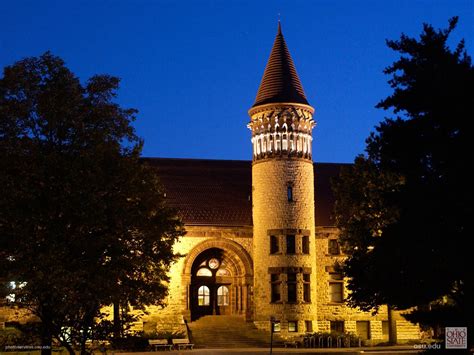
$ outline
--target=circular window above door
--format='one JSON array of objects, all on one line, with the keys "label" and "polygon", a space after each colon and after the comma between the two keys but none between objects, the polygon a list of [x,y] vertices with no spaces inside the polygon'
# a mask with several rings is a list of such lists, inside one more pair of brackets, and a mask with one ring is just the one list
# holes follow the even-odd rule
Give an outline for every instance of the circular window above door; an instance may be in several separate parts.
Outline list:
[{"label": "circular window above door", "polygon": [[209,260],[208,263],[209,268],[213,269],[217,269],[218,268],[220,264],[219,260],[215,259],[217,258],[213,258]]}]

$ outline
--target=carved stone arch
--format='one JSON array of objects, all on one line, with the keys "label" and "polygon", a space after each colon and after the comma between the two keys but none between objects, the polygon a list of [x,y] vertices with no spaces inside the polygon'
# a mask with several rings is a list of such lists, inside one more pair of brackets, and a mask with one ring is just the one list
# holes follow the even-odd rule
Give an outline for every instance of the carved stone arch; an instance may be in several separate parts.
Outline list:
[{"label": "carved stone arch", "polygon": [[[229,254],[234,262],[238,265],[241,271],[244,272],[245,276],[253,276],[253,262],[249,254],[241,245],[231,240],[224,238],[213,238],[204,241],[194,247],[186,256],[184,261],[183,272],[184,275],[191,275],[191,271],[193,263],[197,256],[207,249],[214,248],[222,249],[222,250],[230,252]],[[237,258],[231,256],[235,255]]]},{"label": "carved stone arch", "polygon": [[[247,320],[251,319],[253,313],[251,288],[253,284],[253,262],[248,252],[239,244],[229,239],[223,238],[211,238],[196,245],[184,258],[181,280],[183,289],[182,297],[183,315],[186,319],[193,321],[205,315],[225,315],[234,314],[243,315]],[[231,275],[217,275],[218,271],[215,267],[210,278],[204,277],[210,275],[198,275],[197,271],[203,261],[209,263],[211,258],[218,258]],[[229,289],[229,304],[218,304],[218,288],[224,284]],[[199,304],[199,290],[202,285],[208,286],[208,303]]]}]

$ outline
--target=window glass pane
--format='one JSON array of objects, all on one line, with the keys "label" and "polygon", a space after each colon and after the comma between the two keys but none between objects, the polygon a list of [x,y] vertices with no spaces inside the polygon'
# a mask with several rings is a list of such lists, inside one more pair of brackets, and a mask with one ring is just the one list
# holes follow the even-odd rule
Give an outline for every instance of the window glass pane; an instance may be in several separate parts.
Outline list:
[{"label": "window glass pane", "polygon": [[330,326],[331,332],[342,333],[344,333],[344,321],[330,321]]},{"label": "window glass pane", "polygon": [[286,238],[287,245],[286,246],[287,248],[286,253],[289,254],[294,254],[296,253],[295,242],[295,236],[293,235],[287,235]]},{"label": "window glass pane", "polygon": [[216,269],[218,268],[220,264],[219,260],[218,260],[214,258],[213,258],[209,260],[208,264],[211,269]]},{"label": "window glass pane", "polygon": [[277,253],[279,252],[279,248],[278,237],[273,235],[271,236],[270,237],[270,253],[273,254]]},{"label": "window glass pane", "polygon": [[302,239],[302,253],[305,254],[309,254],[309,236],[303,236]]},{"label": "window glass pane", "polygon": [[310,285],[309,283],[305,283],[304,285],[303,283],[303,292],[304,302],[309,302],[311,301],[310,292]]},{"label": "window glass pane", "polygon": [[342,283],[330,283],[329,286],[329,291],[330,295],[329,296],[330,302],[334,302],[339,303],[343,302],[343,287]]},{"label": "window glass pane", "polygon": [[338,241],[335,239],[330,239],[328,242],[328,253],[332,255],[336,255],[340,254],[340,250]]},{"label": "window glass pane", "polygon": [[296,302],[296,283],[288,283],[287,287],[288,291],[288,302]]},{"label": "window glass pane", "polygon": [[287,189],[287,195],[288,201],[291,201],[289,202],[293,201],[293,190],[292,186],[288,186]]},{"label": "window glass pane", "polygon": [[296,273],[288,273],[287,276],[287,290],[288,292],[287,297],[287,301],[290,302],[296,302],[297,298],[296,293],[297,288],[296,281]]},{"label": "window glass pane", "polygon": [[303,298],[304,302],[310,302],[311,300],[310,281],[310,274],[303,274]]},{"label": "window glass pane", "polygon": [[271,286],[271,302],[278,302],[281,300],[280,287],[281,284],[278,282],[276,283],[272,283]]},{"label": "window glass pane", "polygon": [[288,324],[288,332],[297,332],[297,322],[295,321],[289,321]]},{"label": "window glass pane", "polygon": [[281,323],[279,321],[275,321],[273,324],[273,331],[276,332],[280,332],[281,330]]},{"label": "window glass pane", "polygon": [[280,285],[278,284],[272,284],[272,291],[271,298],[271,302],[276,302],[280,301]]},{"label": "window glass pane", "polygon": [[219,306],[225,306],[229,305],[229,292],[228,287],[224,286],[220,286],[217,291],[217,302]]},{"label": "window glass pane", "polygon": [[210,270],[206,268],[201,268],[197,271],[196,276],[212,277],[212,273],[211,270]]},{"label": "window glass pane", "polygon": [[209,306],[210,304],[210,295],[209,288],[206,286],[200,286],[198,290],[198,305],[201,306]]},{"label": "window glass pane", "polygon": [[312,321],[305,321],[305,324],[306,332],[313,332],[313,328]]}]

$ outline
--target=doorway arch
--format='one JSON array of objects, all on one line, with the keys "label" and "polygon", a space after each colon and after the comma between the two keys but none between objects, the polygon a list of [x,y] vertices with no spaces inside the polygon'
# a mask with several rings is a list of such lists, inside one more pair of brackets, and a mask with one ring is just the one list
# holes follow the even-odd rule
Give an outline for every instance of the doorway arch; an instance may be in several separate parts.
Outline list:
[{"label": "doorway arch", "polygon": [[187,317],[192,321],[206,315],[242,315],[248,320],[251,314],[251,286],[253,282],[253,270],[251,258],[242,246],[230,240],[217,238],[205,241],[197,245],[185,258],[183,281],[187,283],[186,290]]}]

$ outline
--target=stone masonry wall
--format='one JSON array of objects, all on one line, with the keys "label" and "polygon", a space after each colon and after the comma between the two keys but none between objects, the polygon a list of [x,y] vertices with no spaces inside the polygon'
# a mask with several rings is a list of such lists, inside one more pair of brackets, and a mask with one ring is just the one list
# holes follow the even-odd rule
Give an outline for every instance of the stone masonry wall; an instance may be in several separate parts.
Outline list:
[{"label": "stone masonry wall", "polygon": [[[317,279],[318,331],[323,332],[330,332],[330,321],[343,321],[345,332],[357,333],[357,321],[369,321],[370,331],[370,339],[372,343],[388,341],[388,334],[383,334],[382,327],[382,322],[388,322],[388,314],[386,306],[381,307],[379,311],[376,315],[347,307],[344,303],[331,303],[329,293],[329,284],[331,280],[330,274],[337,262],[342,262],[345,257],[342,253],[338,255],[332,255],[329,251],[329,240],[338,238],[338,229],[334,227],[317,227],[315,233],[316,237]],[[420,331],[418,326],[407,321],[401,316],[400,312],[393,312],[397,330],[397,338],[399,342],[420,339]],[[344,299],[349,295],[346,287],[344,287]],[[342,280],[345,286],[348,280]]]},{"label": "stone masonry wall", "polygon": [[[225,243],[227,241],[236,243],[249,254],[252,254],[252,227],[224,227],[202,226],[186,226],[187,234],[178,241],[174,246],[174,252],[185,255],[173,264],[169,272],[170,278],[168,295],[165,300],[166,307],[151,306],[147,308],[148,315],[142,316],[143,328],[149,332],[154,329],[161,331],[175,331],[182,330],[184,322],[183,315],[186,315],[189,308],[188,296],[186,292],[189,281],[184,278],[185,263],[190,252],[203,242],[218,239]],[[192,264],[192,259],[188,261]]]},{"label": "stone masonry wall", "polygon": [[[299,234],[305,229],[310,237],[310,241],[314,240],[314,182],[312,162],[301,159],[281,158],[274,158],[266,160],[254,162],[252,170],[253,208],[254,233],[253,242],[254,274],[255,325],[268,330],[271,315],[281,322],[282,334],[287,331],[288,321],[298,321],[298,332],[305,332],[305,321],[316,321],[316,299],[315,286],[311,287],[311,302],[303,303],[303,295],[302,272],[297,273],[297,302],[292,304],[287,303],[286,272],[281,272],[281,302],[271,303],[271,288],[269,268],[283,268],[288,267],[305,268],[305,273],[310,270],[312,282],[315,282],[315,243],[310,242],[309,254],[302,254],[301,238],[297,235],[295,254],[287,255],[285,248],[285,234]],[[270,235],[272,230],[280,230],[280,253],[270,255]],[[288,201],[287,192],[288,185],[292,185],[293,201]]]}]

